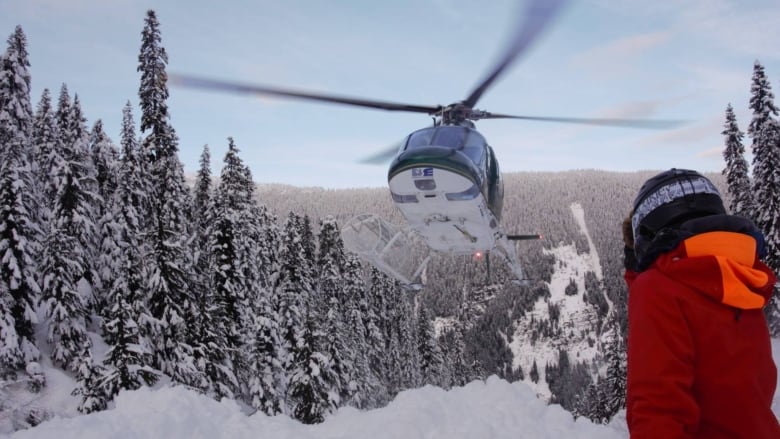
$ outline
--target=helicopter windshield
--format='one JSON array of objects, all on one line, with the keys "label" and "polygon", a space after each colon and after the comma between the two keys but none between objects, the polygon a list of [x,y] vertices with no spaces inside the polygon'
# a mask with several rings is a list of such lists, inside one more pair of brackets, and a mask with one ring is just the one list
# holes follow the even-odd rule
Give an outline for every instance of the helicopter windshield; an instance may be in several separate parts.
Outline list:
[{"label": "helicopter windshield", "polygon": [[484,152],[486,142],[483,136],[474,130],[466,127],[456,126],[440,126],[420,130],[410,135],[405,149],[408,150],[430,146],[436,146],[447,147],[462,151],[475,163],[479,163],[482,159]]}]

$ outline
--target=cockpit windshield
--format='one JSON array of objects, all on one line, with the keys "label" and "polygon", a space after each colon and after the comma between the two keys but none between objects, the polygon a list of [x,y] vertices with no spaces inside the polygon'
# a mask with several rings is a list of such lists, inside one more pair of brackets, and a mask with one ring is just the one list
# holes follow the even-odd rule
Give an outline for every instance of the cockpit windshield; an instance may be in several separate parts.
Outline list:
[{"label": "cockpit windshield", "polygon": [[421,129],[411,134],[407,142],[405,150],[409,150],[429,146],[436,146],[447,147],[462,151],[475,163],[479,163],[483,158],[486,142],[483,136],[476,131],[467,127],[457,126],[440,126]]}]

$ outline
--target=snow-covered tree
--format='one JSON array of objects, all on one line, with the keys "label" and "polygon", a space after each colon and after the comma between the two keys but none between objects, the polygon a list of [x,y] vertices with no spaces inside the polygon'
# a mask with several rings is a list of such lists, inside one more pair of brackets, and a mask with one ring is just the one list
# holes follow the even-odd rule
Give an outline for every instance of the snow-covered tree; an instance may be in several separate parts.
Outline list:
[{"label": "snow-covered tree", "polygon": [[370,352],[367,348],[366,339],[367,329],[363,313],[367,306],[365,302],[365,290],[366,286],[362,276],[360,262],[354,254],[345,254],[345,265],[342,271],[343,275],[344,287],[342,294],[344,301],[345,326],[348,336],[346,340],[346,351],[350,356],[349,360],[352,364],[353,372],[348,384],[349,398],[345,403],[360,409],[372,408],[376,402],[375,396],[380,395],[383,387],[379,377],[372,370],[369,363]]},{"label": "snow-covered tree", "polygon": [[331,370],[328,375],[335,380],[325,384],[331,387],[329,391],[338,396],[338,404],[349,399],[351,391],[349,384],[354,373],[352,360],[356,354],[350,351],[351,346],[345,341],[348,337],[344,309],[345,278],[346,258],[343,245],[336,220],[329,216],[320,221],[319,242],[317,260],[318,286],[314,303],[320,318],[320,323],[322,330],[326,337],[316,339],[318,348],[322,352],[326,354],[329,360],[328,366]]},{"label": "snow-covered tree", "polygon": [[152,253],[150,257],[148,292],[149,309],[156,323],[147,329],[152,342],[155,366],[179,383],[193,383],[197,381],[188,331],[189,325],[195,322],[196,307],[189,283],[193,277],[193,250],[190,245],[190,193],[184,179],[183,167],[178,157],[178,139],[170,122],[167,101],[168,95],[166,65],[168,61],[167,53],[162,45],[159,24],[154,10],[149,10],[146,16],[137,70],[142,74],[139,92],[140,104],[142,112],[140,129],[145,135],[140,147],[143,159],[149,166],[149,177],[153,187],[150,194],[149,231],[148,235]]},{"label": "snow-covered tree", "polygon": [[[59,213],[44,244],[44,255],[41,268],[43,274],[42,297],[41,305],[47,320],[47,341],[52,345],[51,356],[53,363],[75,372],[80,366],[79,355],[92,344],[87,334],[86,321],[88,314],[88,305],[83,291],[79,286],[85,270],[85,256],[72,230],[74,226],[71,217]],[[68,191],[67,186],[63,191],[63,195]],[[63,208],[58,208],[58,213],[63,212]]]},{"label": "snow-covered tree", "polygon": [[304,348],[306,343],[303,339],[306,311],[313,284],[307,264],[301,233],[302,218],[294,212],[290,212],[283,227],[279,253],[279,271],[275,279],[274,292],[275,304],[280,325],[281,339],[284,349],[287,354],[283,360],[285,369],[288,377],[292,375],[298,367],[295,363],[295,351]]},{"label": "snow-covered tree", "polygon": [[[776,272],[780,272],[780,123],[776,120],[770,118],[764,123],[754,146],[753,177],[753,191],[755,199],[755,209],[754,220],[765,236],[767,251],[766,264]],[[765,309],[772,334],[776,336],[780,335],[780,294],[776,286],[773,297]]]},{"label": "snow-covered tree", "polygon": [[621,335],[617,323],[614,323],[611,329],[613,337],[607,348],[606,356],[607,373],[605,381],[606,387],[605,389],[607,414],[610,418],[620,410],[625,407],[626,389],[627,357],[626,345]]},{"label": "snow-covered tree", "polygon": [[469,361],[465,357],[465,344],[463,334],[462,324],[458,320],[452,328],[446,329],[440,338],[443,342],[442,348],[445,359],[445,369],[446,367],[450,386],[462,386],[476,378],[473,368]]},{"label": "snow-covered tree", "polygon": [[286,352],[283,348],[281,337],[280,319],[273,307],[271,302],[265,294],[260,294],[257,299],[254,308],[256,312],[252,327],[253,336],[248,344],[250,377],[248,383],[248,396],[250,404],[255,408],[268,415],[272,416],[283,413],[285,408],[285,399],[284,388],[286,381],[284,366]]},{"label": "snow-covered tree", "polygon": [[0,338],[0,371],[4,372],[23,367],[27,363],[38,360],[39,355],[34,336],[34,326],[37,322],[36,305],[40,292],[35,276],[37,270],[36,258],[40,251],[38,245],[40,229],[35,220],[34,203],[30,171],[31,145],[33,115],[30,100],[30,80],[26,38],[20,26],[8,39],[8,48],[0,60],[0,329],[4,333]]},{"label": "snow-covered tree", "polygon": [[725,146],[723,154],[726,165],[723,171],[728,185],[728,190],[731,195],[730,210],[732,214],[739,215],[750,218],[753,211],[753,196],[747,160],[744,155],[745,149],[742,143],[743,134],[739,129],[732,106],[728,104],[726,111],[726,121],[722,133],[725,137]]},{"label": "snow-covered tree", "polygon": [[338,389],[333,389],[333,384],[338,382],[326,353],[317,350],[318,340],[323,338],[327,335],[317,328],[316,316],[307,310],[298,345],[291,350],[292,368],[288,386],[288,403],[293,417],[306,424],[321,423],[326,415],[336,410],[339,403]]},{"label": "snow-covered tree", "polygon": [[421,302],[419,306],[417,323],[418,333],[418,348],[420,355],[420,368],[422,380],[422,384],[429,384],[437,386],[442,386],[442,374],[444,365],[444,361],[442,353],[437,341],[432,318],[426,306]]},{"label": "snow-covered tree", "polygon": [[196,222],[197,232],[200,238],[205,237],[205,231],[209,223],[207,211],[210,207],[212,199],[212,178],[210,164],[211,164],[210,151],[208,145],[205,145],[201,154],[199,162],[200,166],[195,182],[192,215]]},{"label": "snow-covered tree", "polygon": [[82,400],[78,408],[79,412],[87,414],[103,410],[107,407],[108,400],[103,387],[100,382],[100,378],[102,374],[102,367],[94,361],[91,352],[89,348],[85,348],[79,356],[81,359],[77,372],[77,388],[71,393],[74,395],[81,395]]},{"label": "snow-covered tree", "polygon": [[21,27],[17,26],[7,40],[8,46],[4,54],[0,59],[0,168],[5,162],[10,149],[19,149],[12,154],[23,154],[26,163],[29,156],[34,155],[30,138],[32,131],[33,113],[30,95],[31,76],[29,72],[30,67],[26,36]]},{"label": "snow-covered tree", "polygon": [[71,105],[64,85],[57,114],[60,137],[60,153],[57,158],[55,184],[57,189],[47,237],[45,241],[41,269],[43,277],[42,288],[42,306],[47,319],[47,339],[52,345],[52,361],[62,367],[75,371],[80,367],[79,355],[92,345],[86,333],[86,326],[91,314],[91,307],[94,302],[93,289],[96,279],[94,264],[98,237],[94,208],[100,201],[96,188],[94,168],[88,152],[87,133],[77,96]]},{"label": "snow-covered tree", "polygon": [[[767,263],[776,273],[780,268],[780,227],[778,223],[780,215],[780,147],[780,129],[775,118],[778,114],[778,109],[774,103],[774,96],[763,65],[755,60],[751,85],[750,109],[752,110],[752,118],[746,133],[752,137],[752,152],[753,156],[752,183],[753,209],[751,217],[765,236],[767,247]],[[780,292],[775,287],[775,294],[765,309],[772,334],[776,336],[780,334]]]},{"label": "snow-covered tree", "polygon": [[85,183],[90,177],[86,172],[80,156],[73,152],[58,175],[60,186],[56,197],[52,221],[47,238],[45,242],[41,270],[43,274],[42,303],[48,326],[47,339],[52,345],[52,360],[64,368],[75,370],[79,367],[78,355],[91,344],[86,333],[86,320],[89,315],[89,303],[92,297],[91,282],[85,277],[91,272],[92,252],[88,246],[95,237],[95,225],[92,219],[93,194],[84,189]]},{"label": "snow-covered tree", "polygon": [[388,394],[387,377],[391,372],[386,369],[386,359],[385,354],[388,341],[386,333],[385,307],[385,297],[390,293],[392,286],[392,280],[373,266],[369,270],[369,282],[358,302],[359,310],[362,317],[365,330],[365,343],[368,363],[372,373],[381,384],[367,402],[369,407],[376,407],[386,404],[392,396]]},{"label": "snow-covered tree", "polygon": [[246,277],[252,286],[251,297],[252,323],[248,331],[247,344],[249,366],[247,370],[248,401],[252,406],[269,415],[284,413],[287,408],[285,404],[287,351],[284,342],[282,326],[284,320],[280,314],[280,300],[274,293],[280,271],[278,261],[280,242],[280,235],[275,219],[264,205],[254,203],[251,207],[246,234],[247,242],[254,243],[249,249],[248,260],[253,269]]},{"label": "snow-covered tree", "polygon": [[39,165],[39,173],[38,178],[43,179],[48,178],[50,171],[48,165],[48,159],[53,149],[56,149],[57,139],[57,128],[54,110],[52,103],[50,90],[48,88],[43,90],[40,100],[36,108],[33,125],[33,141],[35,145],[35,150],[38,155],[35,160]]},{"label": "snow-covered tree", "polygon": [[89,150],[95,169],[95,176],[97,192],[102,203],[97,213],[101,216],[107,210],[107,206],[118,185],[118,167],[119,151],[105,132],[104,132],[102,120],[98,119],[94,124],[89,136]]},{"label": "snow-covered tree", "polygon": [[101,267],[101,283],[105,291],[104,304],[102,308],[102,335],[109,348],[105,356],[100,381],[107,398],[113,398],[121,389],[134,390],[145,384],[152,384],[157,380],[159,372],[152,368],[152,357],[148,342],[142,331],[146,323],[154,320],[149,314],[144,300],[146,273],[143,261],[149,251],[142,238],[142,224],[137,207],[133,200],[139,198],[133,195],[143,190],[137,184],[137,162],[133,147],[127,147],[120,163],[118,185],[113,194],[102,222]]},{"label": "snow-covered tree", "polygon": [[53,157],[58,148],[59,142],[58,132],[54,109],[51,100],[51,95],[49,89],[44,89],[36,110],[33,127],[33,137],[34,149],[37,155],[34,159],[32,173],[35,183],[36,204],[38,205],[38,222],[41,226],[41,237],[46,236],[56,193],[55,181],[53,176],[58,172],[52,168]]},{"label": "snow-covered tree", "polygon": [[773,116],[778,116],[778,109],[774,103],[774,96],[763,65],[757,59],[754,63],[753,73],[751,83],[749,107],[752,111],[752,118],[747,130],[747,134],[752,137],[754,150],[765,123]]},{"label": "snow-covered tree", "polygon": [[228,396],[222,392],[229,391],[234,394],[240,390],[236,376],[239,371],[246,372],[248,361],[243,349],[247,338],[242,328],[252,328],[250,293],[253,289],[251,274],[254,268],[251,249],[255,244],[249,240],[251,236],[248,220],[251,216],[254,202],[250,176],[238,154],[238,150],[232,138],[228,138],[229,146],[226,154],[219,184],[208,216],[210,225],[207,229],[209,256],[213,266],[209,271],[211,275],[211,294],[208,311],[211,319],[209,330],[213,335],[212,347],[205,348],[209,379],[218,396]]}]

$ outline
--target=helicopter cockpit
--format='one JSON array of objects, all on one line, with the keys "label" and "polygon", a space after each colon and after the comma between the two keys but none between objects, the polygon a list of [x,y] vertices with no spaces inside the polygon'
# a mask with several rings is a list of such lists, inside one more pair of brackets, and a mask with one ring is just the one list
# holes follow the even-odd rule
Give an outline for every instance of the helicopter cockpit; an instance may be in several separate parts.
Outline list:
[{"label": "helicopter cockpit", "polygon": [[475,130],[467,127],[459,126],[439,126],[423,128],[413,133],[409,136],[404,148],[405,151],[432,146],[447,147],[463,152],[474,164],[480,165],[485,155],[485,151],[487,142],[483,136]]}]

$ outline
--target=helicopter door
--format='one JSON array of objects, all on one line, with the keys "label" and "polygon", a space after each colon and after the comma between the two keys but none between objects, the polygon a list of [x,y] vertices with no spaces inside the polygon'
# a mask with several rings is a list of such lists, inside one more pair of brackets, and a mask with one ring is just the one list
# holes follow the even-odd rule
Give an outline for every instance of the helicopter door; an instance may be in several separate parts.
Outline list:
[{"label": "helicopter door", "polygon": [[500,171],[499,166],[492,148],[488,145],[486,145],[487,157],[487,177],[488,195],[487,200],[488,206],[496,219],[500,221],[503,206],[504,184]]}]

